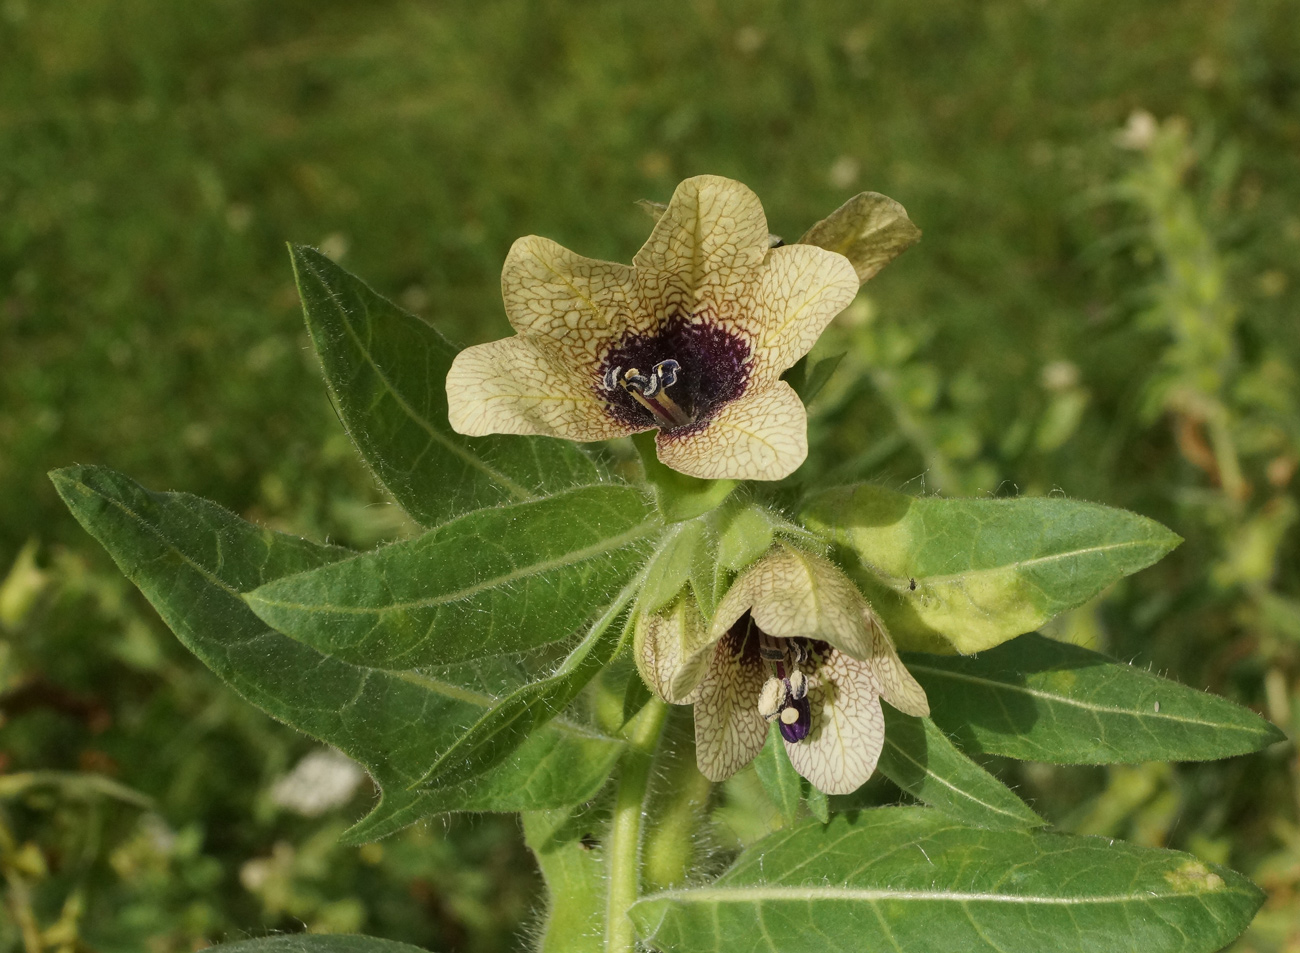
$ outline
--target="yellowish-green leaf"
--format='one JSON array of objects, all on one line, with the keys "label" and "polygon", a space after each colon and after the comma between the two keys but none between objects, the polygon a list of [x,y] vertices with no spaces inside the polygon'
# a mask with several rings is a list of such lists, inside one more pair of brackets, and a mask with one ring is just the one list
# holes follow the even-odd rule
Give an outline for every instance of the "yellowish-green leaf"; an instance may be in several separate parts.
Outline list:
[{"label": "yellowish-green leaf", "polygon": [[1062,611],[1078,606],[1118,579],[1150,565],[1175,547],[1181,539],[1160,524],[1131,512],[1078,501],[1051,498],[979,499],[916,498],[867,484],[828,491],[811,500],[804,513],[807,524],[853,553],[864,571],[855,576],[900,648],[969,653],[984,650],[1035,628]]},{"label": "yellowish-green leaf", "polygon": [[845,255],[854,266],[860,282],[866,282],[894,258],[919,240],[922,232],[911,221],[902,205],[894,200],[875,192],[862,192],[850,199],[829,216],[814,225],[800,238],[799,243],[815,245]]}]

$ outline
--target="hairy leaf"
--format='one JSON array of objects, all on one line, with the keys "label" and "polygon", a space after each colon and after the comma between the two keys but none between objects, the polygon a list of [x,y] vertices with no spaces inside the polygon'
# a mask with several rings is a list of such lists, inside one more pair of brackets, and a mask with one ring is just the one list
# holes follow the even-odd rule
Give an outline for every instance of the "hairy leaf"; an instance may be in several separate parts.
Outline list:
[{"label": "hairy leaf", "polygon": [[431,764],[419,782],[436,787],[455,783],[456,779],[477,775],[494,766],[525,742],[539,728],[562,712],[625,645],[631,628],[631,619],[621,629],[615,624],[635,593],[635,584],[629,584],[595,622],[582,642],[572,651],[553,675],[525,684],[495,704]]},{"label": "hairy leaf", "polygon": [[364,764],[384,791],[380,805],[354,831],[356,836],[381,836],[430,813],[453,810],[508,811],[560,807],[587,799],[603,784],[622,745],[582,726],[554,722],[532,735],[508,763],[452,786],[409,790],[430,764],[497,700],[496,696],[524,680],[505,663],[469,665],[423,674],[390,672],[344,663],[268,628],[249,609],[239,595],[280,576],[344,559],[351,553],[253,526],[213,503],[183,493],[152,493],[107,468],[73,467],[51,474],[58,490],[82,525],[105,546],[125,575],[138,586],[186,646],[242,696],[275,717],[342,750]]},{"label": "hairy leaf", "polygon": [[326,381],[343,424],[379,480],[416,521],[428,527],[466,511],[501,503],[526,501],[570,486],[598,482],[601,474],[595,463],[571,442],[541,437],[501,436],[469,438],[456,433],[449,427],[445,380],[457,349],[425,322],[393,305],[321,253],[302,246],[293,246],[291,253],[307,326],[325,372]]},{"label": "hairy leaf", "polygon": [[245,597],[255,613],[268,624],[332,657],[377,668],[410,669],[527,650],[573,636],[613,598],[645,560],[648,538],[662,527],[640,492],[624,485],[605,485],[573,489],[536,501],[474,511],[435,528],[416,539],[396,543],[343,562],[269,583]]},{"label": "hairy leaf", "polygon": [[766,793],[787,826],[794,823],[798,815],[798,809],[802,796],[802,780],[791,762],[776,724],[771,724],[763,748],[753,762],[758,777]]},{"label": "hairy leaf", "polygon": [[1081,953],[1128,949],[1148,953],[1205,953],[1219,949],[1245,928],[1264,895],[1241,875],[1178,852],[1137,847],[1103,838],[969,828],[926,808],[886,808],[835,817],[825,827],[812,821],[771,835],[744,851],[732,867],[711,885],[652,893],[629,911],[642,937],[655,948],[681,953],[890,951],[905,953]]},{"label": "hairy leaf", "polygon": [[1079,647],[1030,634],[973,658],[910,654],[903,661],[928,693],[933,721],[967,750],[1053,763],[1128,763],[1156,760],[1208,760],[1255,751],[1285,737],[1277,728],[1253,712],[1220,697],[1195,690]]},{"label": "hairy leaf", "polygon": [[1078,501],[1044,498],[996,500],[917,498],[867,485],[831,490],[814,498],[804,513],[809,525],[852,551],[867,572],[856,576],[900,648],[969,653],[986,649],[1031,630],[1062,611],[1081,604],[1118,579],[1150,565],[1176,546],[1181,538],[1154,521],[1126,511]]},{"label": "hairy leaf", "polygon": [[877,769],[907,792],[958,821],[975,826],[997,829],[1013,829],[1041,826],[1046,823],[1007,787],[960,751],[930,719],[909,716],[885,704],[885,742]]},{"label": "hairy leaf", "polygon": [[210,948],[221,953],[426,953],[421,949],[404,943],[365,936],[345,935],[297,934],[273,936],[227,944]]}]

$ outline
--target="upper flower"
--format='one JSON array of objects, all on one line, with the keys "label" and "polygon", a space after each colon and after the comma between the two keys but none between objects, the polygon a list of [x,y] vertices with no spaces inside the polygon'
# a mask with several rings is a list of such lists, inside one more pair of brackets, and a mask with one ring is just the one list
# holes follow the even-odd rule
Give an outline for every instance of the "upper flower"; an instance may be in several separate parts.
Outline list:
[{"label": "upper flower", "polygon": [[930,713],[925,693],[902,664],[878,616],[845,575],[829,561],[780,542],[735,581],[718,606],[711,624],[706,624],[689,594],[669,609],[637,620],[635,655],[640,673],[654,691],[669,702],[694,705],[697,759],[701,772],[714,781],[728,778],[757,755],[773,722],[777,725],[794,768],[827,794],[850,793],[873,774],[885,738],[881,698],[905,713],[921,716]]},{"label": "upper flower", "polygon": [[529,235],[513,243],[502,272],[503,299],[516,336],[466,349],[457,356],[447,377],[450,423],[456,431],[469,435],[496,433],[540,434],[582,441],[600,440],[657,428],[657,455],[664,464],[695,477],[774,480],[788,475],[807,454],[806,415],[799,397],[779,376],[807,352],[833,317],[851,302],[859,285],[859,274],[846,256],[805,243],[772,248],[765,217],[756,194],[739,182],[707,174],[682,181],[632,266],[583,258],[548,239]]}]

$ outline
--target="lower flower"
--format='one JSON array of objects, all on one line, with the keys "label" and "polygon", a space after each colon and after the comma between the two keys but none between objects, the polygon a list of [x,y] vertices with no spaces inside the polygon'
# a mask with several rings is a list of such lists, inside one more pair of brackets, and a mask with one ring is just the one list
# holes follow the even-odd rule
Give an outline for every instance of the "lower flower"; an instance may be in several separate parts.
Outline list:
[{"label": "lower flower", "polygon": [[640,672],[652,689],[669,702],[694,705],[697,758],[701,772],[716,782],[730,777],[759,753],[771,724],[776,722],[794,768],[825,794],[850,793],[871,777],[885,739],[881,698],[905,713],[921,716],[930,713],[924,691],[902,664],[878,616],[843,573],[827,560],[780,542],[733,583],[707,627],[691,596],[684,596],[667,611],[639,619],[635,653]]}]

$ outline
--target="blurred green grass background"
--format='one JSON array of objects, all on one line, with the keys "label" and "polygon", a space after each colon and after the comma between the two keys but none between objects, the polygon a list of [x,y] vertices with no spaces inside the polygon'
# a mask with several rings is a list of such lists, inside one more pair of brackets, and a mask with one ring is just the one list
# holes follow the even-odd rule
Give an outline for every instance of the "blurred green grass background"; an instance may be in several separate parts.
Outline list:
[{"label": "blurred green grass background", "polygon": [[[1295,736],[1300,635],[1295,469],[1300,456],[1296,377],[1300,340],[1300,6],[1287,0],[825,2],[456,2],[0,0],[0,579],[0,858],[9,877],[0,951],[22,950],[28,912],[50,950],[179,951],[275,929],[357,929],[450,952],[519,948],[539,889],[511,818],[457,819],[356,851],[334,841],[371,795],[312,819],[275,803],[273,783],[313,746],[234,698],[184,652],[59,503],[44,472],[75,461],[110,464],[154,488],[190,490],[278,528],[364,547],[402,530],[402,520],[375,490],[335,421],[304,333],[284,242],[316,244],[382,291],[466,344],[503,335],[498,269],[515,237],[539,232],[589,256],[629,261],[650,225],[633,200],[666,200],[680,178],[707,171],[742,179],[762,196],[772,229],[790,240],[859,189],[901,200],[926,237],[870,284],[821,347],[851,354],[814,410],[815,469],[924,493],[1062,493],[1135,509],[1168,523],[1188,542],[1163,563],[1057,623],[1053,632],[1256,706]],[[1003,767],[1060,826],[1192,850],[1255,875],[1271,899],[1239,950],[1300,951],[1300,799],[1293,745],[1215,765],[1073,770]]]}]

